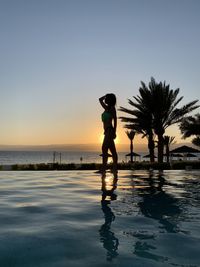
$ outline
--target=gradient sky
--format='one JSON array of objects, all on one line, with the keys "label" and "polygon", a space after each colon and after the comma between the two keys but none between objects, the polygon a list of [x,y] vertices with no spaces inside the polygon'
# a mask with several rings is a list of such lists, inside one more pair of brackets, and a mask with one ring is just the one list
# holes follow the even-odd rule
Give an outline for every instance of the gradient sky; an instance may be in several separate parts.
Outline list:
[{"label": "gradient sky", "polygon": [[[148,84],[152,75],[158,81],[165,81],[170,84],[173,89],[180,88],[180,96],[184,96],[183,104],[199,98],[200,72],[200,0],[192,0],[85,0],[0,0],[0,120],[1,124],[0,137],[0,144],[24,145],[90,143],[99,143],[102,135],[102,125],[100,117],[102,109],[98,102],[98,98],[106,93],[111,92],[116,93],[118,101],[117,105],[128,107],[127,99],[137,95],[141,80]],[[123,125],[119,120],[118,133],[118,141],[122,143],[129,143],[124,131]],[[177,128],[172,127],[168,134],[178,135]]]}]

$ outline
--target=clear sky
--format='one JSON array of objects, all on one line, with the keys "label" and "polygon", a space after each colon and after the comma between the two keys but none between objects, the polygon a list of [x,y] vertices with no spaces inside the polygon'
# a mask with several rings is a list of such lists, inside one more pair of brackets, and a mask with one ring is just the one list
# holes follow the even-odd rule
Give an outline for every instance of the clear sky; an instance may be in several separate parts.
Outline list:
[{"label": "clear sky", "polygon": [[[127,99],[137,95],[141,80],[148,83],[152,75],[157,81],[165,81],[170,84],[173,89],[180,88],[180,96],[184,96],[183,104],[199,98],[200,72],[200,0],[192,0],[86,0],[0,0],[0,120],[1,124],[0,137],[0,144],[24,145],[55,144],[99,143],[102,135],[102,125],[100,117],[102,109],[98,102],[98,98],[108,92],[117,94],[118,106],[128,106]],[[129,143],[124,132],[123,124],[118,121],[118,142]],[[177,129],[172,127],[169,133],[173,135],[178,135]]]}]

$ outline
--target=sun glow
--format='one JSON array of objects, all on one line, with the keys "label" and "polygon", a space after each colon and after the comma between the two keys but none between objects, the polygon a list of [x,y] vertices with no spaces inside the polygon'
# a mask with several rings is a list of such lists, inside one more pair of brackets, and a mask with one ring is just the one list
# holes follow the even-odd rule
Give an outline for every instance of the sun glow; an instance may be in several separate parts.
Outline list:
[{"label": "sun glow", "polygon": [[115,140],[115,144],[119,144],[120,143],[120,139],[118,135]]},{"label": "sun glow", "polygon": [[113,176],[111,174],[107,174],[107,175],[105,179],[105,189],[107,190],[111,190],[113,186]]},{"label": "sun glow", "polygon": [[102,144],[104,139],[104,134],[101,134],[99,138],[100,143]]}]

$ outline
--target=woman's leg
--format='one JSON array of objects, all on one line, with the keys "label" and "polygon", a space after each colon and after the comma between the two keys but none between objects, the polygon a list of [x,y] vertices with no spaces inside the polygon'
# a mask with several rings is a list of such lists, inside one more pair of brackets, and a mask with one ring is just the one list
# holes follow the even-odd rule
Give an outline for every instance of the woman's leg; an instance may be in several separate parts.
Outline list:
[{"label": "woman's leg", "polygon": [[115,144],[113,139],[109,141],[111,142],[110,143],[109,148],[112,154],[113,162],[113,171],[114,173],[117,172],[117,168],[118,156],[116,150]]},{"label": "woman's leg", "polygon": [[104,138],[102,146],[102,156],[103,154],[102,159],[102,171],[105,172],[106,170],[107,163],[108,159],[108,153],[109,143],[108,136],[105,135]]}]

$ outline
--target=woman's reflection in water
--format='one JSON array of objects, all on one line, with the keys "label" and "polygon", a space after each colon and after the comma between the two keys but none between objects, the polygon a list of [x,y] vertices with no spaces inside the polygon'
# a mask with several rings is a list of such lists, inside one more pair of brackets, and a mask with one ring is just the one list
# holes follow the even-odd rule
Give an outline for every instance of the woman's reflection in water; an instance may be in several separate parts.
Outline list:
[{"label": "woman's reflection in water", "polygon": [[100,235],[100,240],[103,244],[103,246],[107,251],[107,261],[112,261],[113,258],[117,257],[118,253],[117,253],[119,242],[117,238],[115,236],[114,232],[111,231],[111,223],[115,220],[115,216],[109,205],[111,202],[117,199],[117,196],[115,192],[114,192],[117,187],[117,182],[118,178],[109,173],[106,177],[106,174],[102,175],[102,192],[101,207],[104,214],[105,222],[101,227],[99,231]]}]

